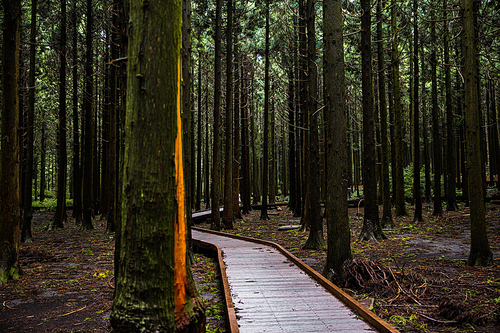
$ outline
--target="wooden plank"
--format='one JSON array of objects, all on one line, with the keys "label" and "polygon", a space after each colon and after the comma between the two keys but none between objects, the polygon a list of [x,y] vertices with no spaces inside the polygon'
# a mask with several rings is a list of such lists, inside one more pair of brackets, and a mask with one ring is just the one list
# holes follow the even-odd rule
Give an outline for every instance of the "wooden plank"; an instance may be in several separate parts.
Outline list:
[{"label": "wooden plank", "polygon": [[217,244],[222,248],[228,282],[230,286],[232,300],[237,317],[240,332],[355,332],[359,331],[368,332],[376,331],[335,297],[317,281],[313,279],[287,258],[278,249],[268,246],[193,230],[193,237]]}]

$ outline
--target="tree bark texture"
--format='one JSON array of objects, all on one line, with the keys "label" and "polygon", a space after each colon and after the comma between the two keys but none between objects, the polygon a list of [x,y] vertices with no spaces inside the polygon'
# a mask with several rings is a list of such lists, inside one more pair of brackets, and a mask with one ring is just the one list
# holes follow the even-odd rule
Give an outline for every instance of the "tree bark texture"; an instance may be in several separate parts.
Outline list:
[{"label": "tree bark texture", "polygon": [[407,214],[405,203],[404,190],[404,173],[403,144],[403,112],[401,102],[400,74],[399,69],[400,57],[398,47],[397,7],[396,0],[392,0],[391,5],[391,21],[392,43],[392,68],[394,92],[395,134],[395,162],[396,166],[394,183],[395,189],[395,204],[396,208],[395,213],[396,216],[406,216]]},{"label": "tree bark texture", "polygon": [[462,0],[463,15],[462,19],[463,33],[462,41],[463,41],[464,64],[465,100],[465,115],[466,137],[467,146],[466,149],[467,160],[466,164],[468,175],[468,185],[470,205],[471,233],[471,248],[468,260],[468,265],[475,266],[482,266],[491,265],[493,261],[493,257],[489,244],[486,230],[484,196],[484,191],[482,177],[482,164],[480,139],[481,131],[480,132],[481,121],[478,99],[479,95],[477,81],[479,81],[477,68],[478,64],[477,59],[477,52],[475,44],[474,3],[475,0]]},{"label": "tree bark texture", "polygon": [[17,279],[20,273],[19,256],[20,216],[19,212],[20,202],[20,186],[19,182],[20,172],[20,146],[18,133],[19,129],[19,70],[21,11],[21,2],[17,0],[2,0],[4,16],[3,27],[2,58],[2,89],[1,134],[0,167],[0,185],[2,189],[0,193],[0,285],[11,279]]},{"label": "tree bark texture", "polygon": [[61,1],[61,26],[60,24],[61,33],[59,51],[60,64],[59,79],[59,98],[58,133],[58,160],[57,205],[55,214],[49,229],[55,229],[62,228],[67,216],[66,213],[66,192],[67,170],[66,129],[66,46],[67,37],[66,30],[66,1]]},{"label": "tree bark texture", "polygon": [[214,104],[213,143],[212,174],[211,202],[212,200],[211,211],[211,229],[217,230],[221,230],[219,204],[220,198],[220,163],[220,154],[219,150],[220,142],[220,117],[221,79],[221,27],[222,23],[221,18],[222,0],[216,0],[216,11],[215,34],[215,51],[214,70],[215,74],[214,91]]},{"label": "tree bark texture", "polygon": [[23,219],[21,233],[21,241],[29,243],[33,242],[32,237],[31,225],[32,219],[32,201],[33,195],[32,191],[33,177],[34,153],[34,135],[33,135],[35,100],[35,72],[36,66],[35,62],[36,48],[36,30],[37,0],[32,0],[31,5],[31,20],[30,24],[31,28],[30,39],[30,64],[28,90],[28,103],[26,137],[26,174],[23,205]]},{"label": "tree bark texture", "polygon": [[431,65],[432,93],[431,91],[432,99],[432,132],[434,156],[434,207],[433,216],[441,216],[442,214],[441,185],[442,167],[441,135],[439,117],[437,82],[437,54],[435,18],[435,10],[431,8],[431,42],[432,46],[431,55]]},{"label": "tree bark texture", "polygon": [[343,34],[342,0],[323,0],[324,42],[324,61],[325,79],[324,84],[326,140],[326,182],[327,186],[326,197],[327,243],[327,258],[323,273],[327,278],[331,278],[334,272],[341,275],[344,262],[352,258],[350,243],[350,234],[347,197],[348,177],[347,122]]},{"label": "tree bark texture", "polygon": [[224,173],[224,200],[223,225],[225,229],[233,229],[234,212],[233,211],[233,126],[233,118],[234,114],[233,103],[233,25],[232,0],[227,0],[227,18],[226,41],[227,45],[226,54],[226,65],[227,63],[226,72],[227,77],[226,84],[226,108],[225,131],[225,150]]},{"label": "tree bark texture", "polygon": [[125,145],[122,214],[120,233],[119,270],[112,307],[111,324],[116,332],[202,332],[204,328],[204,314],[190,284],[191,277],[187,262],[187,228],[183,158],[181,54],[182,38],[182,9],[180,1],[151,1],[145,6],[142,1],[132,0],[130,10],[131,25],[128,54],[126,134]]},{"label": "tree bark texture", "polygon": [[270,66],[270,57],[269,53],[270,45],[269,35],[270,31],[269,4],[270,0],[266,0],[266,20],[265,43],[265,83],[264,120],[264,138],[262,172],[262,203],[260,220],[269,220],[267,209],[269,188],[268,189],[269,169],[269,110],[270,88],[269,68]]},{"label": "tree bark texture", "polygon": [[92,77],[93,67],[93,53],[92,30],[93,23],[92,0],[87,0],[87,4],[86,49],[85,78],[84,101],[84,135],[84,152],[83,175],[83,213],[82,228],[85,230],[93,230],[92,218],[93,190],[93,140],[94,133],[93,96],[93,89],[94,89]]},{"label": "tree bark texture", "polygon": [[414,13],[413,32],[414,36],[413,53],[413,106],[413,169],[414,205],[415,207],[413,221],[418,222],[423,221],[422,208],[422,198],[420,178],[420,137],[419,120],[420,116],[419,105],[419,58],[418,54],[419,38],[417,19],[418,1],[414,0]]},{"label": "tree bark texture", "polygon": [[371,15],[370,11],[371,5],[371,0],[362,0],[361,3],[363,14],[361,18],[361,44],[362,66],[362,86],[363,120],[363,179],[365,202],[363,226],[359,239],[368,240],[383,239],[385,236],[382,231],[380,224],[378,208],[377,187],[376,162],[375,150],[374,117],[372,78],[373,73],[372,64],[371,35]]},{"label": "tree bark texture", "polygon": [[317,98],[318,98],[317,85],[316,44],[315,29],[315,0],[307,0],[307,21],[308,43],[308,90],[307,111],[309,114],[309,130],[307,134],[309,137],[309,143],[306,155],[308,165],[306,175],[306,204],[309,206],[306,208],[307,214],[305,223],[309,228],[309,236],[303,248],[308,249],[320,249],[324,247],[323,228],[323,220],[320,203],[320,187],[319,148],[318,125]]},{"label": "tree bark texture", "polygon": [[382,4],[379,0],[377,3],[377,37],[378,41],[377,45],[378,63],[378,82],[380,106],[380,126],[381,148],[381,175],[382,175],[380,183],[382,188],[383,211],[381,223],[382,227],[393,227],[394,223],[392,217],[392,211],[390,184],[389,163],[389,141],[388,128],[387,105],[385,81],[385,63],[382,26]]}]

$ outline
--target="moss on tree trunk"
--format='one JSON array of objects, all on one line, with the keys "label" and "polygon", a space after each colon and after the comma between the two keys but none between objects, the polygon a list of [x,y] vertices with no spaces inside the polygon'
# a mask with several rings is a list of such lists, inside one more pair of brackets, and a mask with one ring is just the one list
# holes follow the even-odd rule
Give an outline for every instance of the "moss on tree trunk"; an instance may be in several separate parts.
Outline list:
[{"label": "moss on tree trunk", "polygon": [[187,263],[187,229],[183,170],[181,104],[181,39],[182,9],[180,1],[150,1],[146,4],[141,1],[132,0],[130,18],[131,25],[128,54],[126,135],[124,163],[123,193],[119,251],[119,267],[112,310],[111,323],[116,332],[136,331],[153,332],[201,332],[204,328],[204,313],[195,293]]}]

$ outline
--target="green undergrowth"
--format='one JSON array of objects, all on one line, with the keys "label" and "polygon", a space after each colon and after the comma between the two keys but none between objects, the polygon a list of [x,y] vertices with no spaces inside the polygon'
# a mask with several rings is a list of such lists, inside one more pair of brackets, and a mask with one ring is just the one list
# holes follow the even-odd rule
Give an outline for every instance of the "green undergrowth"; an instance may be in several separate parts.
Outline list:
[{"label": "green undergrowth", "polygon": [[203,304],[205,308],[206,322],[206,333],[222,333],[226,332],[225,325],[225,307],[219,283],[220,277],[218,273],[217,265],[213,259],[201,254],[195,253],[192,267],[193,273],[193,277]]}]

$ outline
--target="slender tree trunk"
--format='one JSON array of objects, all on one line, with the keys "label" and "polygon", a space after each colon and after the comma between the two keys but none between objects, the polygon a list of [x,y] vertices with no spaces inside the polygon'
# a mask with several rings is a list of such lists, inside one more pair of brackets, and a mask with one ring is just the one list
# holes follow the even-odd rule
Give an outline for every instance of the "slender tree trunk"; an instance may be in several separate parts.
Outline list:
[{"label": "slender tree trunk", "polygon": [[465,92],[465,115],[467,152],[467,162],[469,189],[471,229],[471,248],[468,260],[468,265],[475,266],[484,266],[493,264],[493,256],[489,244],[486,229],[484,199],[484,191],[482,179],[482,165],[480,137],[480,113],[478,99],[479,94],[476,82],[478,81],[477,60],[477,52],[475,42],[475,30],[474,17],[476,14],[474,11],[474,0],[462,0],[463,15],[462,19],[463,31],[464,72]]},{"label": "slender tree trunk", "polygon": [[[289,61],[288,78],[288,114],[289,120],[288,133],[289,156],[288,161],[289,173],[290,177],[289,178],[290,192],[289,207],[291,211],[295,211],[296,207],[296,185],[297,179],[295,178],[296,168],[295,159],[296,161],[295,142],[296,133],[295,122],[295,91],[294,78],[295,80],[294,72],[295,70],[294,61],[291,55],[288,56]],[[294,38],[291,39],[294,41]]]},{"label": "slender tree trunk", "polygon": [[182,0],[182,95],[183,111],[182,115],[183,137],[184,165],[186,172],[184,176],[186,198],[185,199],[187,224],[190,228],[192,224],[192,219],[193,191],[194,174],[192,169],[193,165],[193,155],[191,143],[194,138],[192,130],[192,120],[193,116],[191,110],[191,0]]},{"label": "slender tree trunk", "polygon": [[372,61],[371,38],[371,15],[370,11],[371,5],[371,0],[361,0],[361,6],[363,13],[361,20],[361,44],[362,66],[362,81],[363,123],[363,180],[365,200],[363,227],[359,239],[368,240],[384,239],[385,236],[380,225],[378,208],[377,193],[376,166],[374,124],[373,95],[372,97]]},{"label": "slender tree trunk", "polygon": [[379,0],[377,3],[377,37],[378,41],[377,45],[378,61],[378,82],[380,106],[380,124],[381,146],[381,161],[382,177],[380,182],[382,189],[383,211],[381,225],[383,228],[394,227],[394,223],[392,219],[392,212],[390,184],[389,163],[389,153],[387,107],[385,83],[385,69],[384,51],[382,27],[382,4]]},{"label": "slender tree trunk", "polygon": [[62,228],[67,216],[66,213],[66,192],[67,170],[66,136],[66,42],[67,38],[66,29],[66,1],[64,0],[61,3],[61,26],[60,49],[59,48],[60,56],[59,90],[58,143],[58,173],[57,206],[55,214],[49,229],[55,229]]},{"label": "slender tree trunk", "polygon": [[202,138],[202,131],[203,127],[202,122],[202,106],[201,108],[202,100],[202,74],[202,57],[203,55],[201,51],[199,51],[198,68],[198,87],[197,118],[197,143],[196,176],[196,194],[195,211],[201,211],[202,183],[202,145],[203,147]]},{"label": "slender tree trunk", "polygon": [[222,0],[216,0],[216,20],[215,24],[216,28],[215,35],[215,62],[214,105],[214,116],[213,139],[212,177],[212,185],[211,226],[212,229],[217,230],[221,230],[220,219],[219,203],[220,197],[220,155],[219,151],[220,139],[219,129],[220,123],[220,117],[221,75],[221,27],[222,23],[221,20]]},{"label": "slender tree trunk", "polygon": [[205,139],[204,162],[204,198],[205,208],[210,208],[210,197],[211,199],[210,190],[210,172],[209,145],[210,140],[209,139],[210,134],[209,131],[209,108],[208,106],[209,94],[208,73],[207,69],[206,82],[205,107]]},{"label": "slender tree trunk", "polygon": [[250,154],[249,131],[249,105],[250,101],[248,87],[248,75],[247,64],[242,64],[242,84],[243,88],[242,95],[243,100],[241,110],[241,125],[242,129],[241,138],[242,143],[241,166],[241,183],[242,187],[241,191],[242,195],[242,214],[247,214],[252,210],[251,203],[250,173]]},{"label": "slender tree trunk", "polygon": [[270,0],[266,0],[266,21],[265,44],[265,87],[264,116],[264,137],[263,156],[262,179],[262,203],[260,220],[269,220],[267,209],[268,197],[269,190],[268,186],[269,170],[269,127],[268,129],[269,122],[269,118],[270,80],[269,76],[270,58],[269,50],[270,48],[269,32],[270,34],[269,4]]},{"label": "slender tree trunk", "polygon": [[224,201],[223,224],[225,229],[233,229],[234,214],[233,207],[233,139],[233,84],[233,39],[232,0],[227,0],[227,18],[226,41],[227,45],[226,56],[226,73],[227,77],[226,84],[226,100],[225,141],[224,183]]},{"label": "slender tree trunk", "polygon": [[[107,232],[116,232],[117,217],[116,213],[117,207],[117,148],[118,144],[117,128],[118,124],[117,117],[118,98],[117,91],[117,66],[113,62],[110,66],[110,86],[109,125],[109,129],[108,168],[108,176],[107,207]],[[111,36],[111,55],[112,61],[118,58],[118,36],[117,31],[119,23],[118,22],[118,11],[119,5],[118,0],[113,0],[112,21],[113,22]]]},{"label": "slender tree trunk", "polygon": [[41,144],[40,142],[41,147],[40,158],[40,200],[42,203],[45,199],[45,191],[47,186],[46,179],[46,146],[45,123],[45,108],[41,107],[41,133],[40,138]]},{"label": "slender tree trunk", "polygon": [[397,8],[396,0],[391,0],[391,31],[393,36],[392,41],[392,69],[394,93],[395,133],[395,162],[396,166],[394,183],[395,189],[395,204],[396,208],[395,213],[396,216],[406,216],[407,214],[405,203],[404,190],[404,179],[403,140],[403,112],[401,104],[400,79],[399,65],[400,61],[398,46]]},{"label": "slender tree trunk", "polygon": [[422,197],[420,179],[420,140],[419,117],[420,113],[419,108],[419,59],[418,54],[419,38],[417,19],[418,1],[414,0],[413,5],[414,5],[413,12],[414,17],[413,28],[414,39],[413,52],[413,88],[414,92],[413,105],[413,136],[414,140],[413,145],[414,149],[413,160],[413,168],[414,203],[415,207],[414,216],[413,221],[418,222],[423,221],[422,208]]},{"label": "slender tree trunk", "polygon": [[77,36],[78,32],[77,27],[77,0],[73,0],[73,5],[71,18],[72,30],[72,76],[73,94],[72,98],[73,118],[73,190],[74,194],[73,205],[73,215],[76,224],[82,224],[82,174],[80,164],[80,136],[79,127],[78,104],[78,63]]},{"label": "slender tree trunk", "polygon": [[323,0],[324,43],[325,47],[324,54],[324,82],[326,141],[326,164],[327,170],[326,175],[327,187],[326,196],[327,244],[327,258],[323,272],[324,276],[331,280],[334,272],[342,276],[344,262],[352,258],[350,243],[350,235],[347,196],[348,153],[347,146],[347,116],[344,59],[342,2],[338,0]]},{"label": "slender tree trunk", "polygon": [[232,182],[233,194],[232,198],[233,208],[233,214],[235,219],[241,219],[242,217],[240,209],[240,181],[241,177],[240,172],[240,146],[241,148],[240,139],[240,115],[241,101],[240,97],[241,87],[241,80],[239,64],[238,41],[237,37],[238,33],[238,28],[235,32],[235,44],[234,79],[235,83],[234,96],[234,105],[233,116],[234,124],[233,143],[234,151],[232,165],[233,165],[232,176]]},{"label": "slender tree trunk", "polygon": [[29,84],[27,119],[27,138],[26,142],[27,146],[26,153],[26,174],[23,205],[23,214],[24,212],[21,234],[21,242],[30,243],[33,241],[31,228],[32,216],[32,187],[33,181],[34,151],[33,147],[34,141],[34,128],[35,90],[35,72],[36,66],[35,62],[36,48],[36,29],[37,0],[32,0],[31,5],[31,20],[30,24],[31,28],[30,39],[30,59]]},{"label": "slender tree trunk", "polygon": [[[424,201],[428,203],[432,201],[431,192],[430,164],[430,154],[429,141],[427,133],[429,133],[429,124],[428,120],[429,116],[428,111],[426,100],[427,96],[426,83],[427,81],[425,76],[422,80],[422,86],[421,90],[423,110],[422,111],[423,118],[422,125],[422,129],[424,150],[423,154],[425,171],[425,188]],[[425,60],[422,63],[422,72],[425,73],[427,72]],[[421,52],[423,55],[423,50]]]},{"label": "slender tree trunk", "polygon": [[308,206],[306,209],[308,213],[305,222],[310,228],[309,236],[303,248],[308,249],[320,249],[324,247],[323,228],[320,200],[320,194],[319,190],[321,186],[320,181],[319,154],[318,120],[317,105],[318,94],[317,89],[316,39],[315,32],[315,0],[307,0],[307,21],[308,43],[308,90],[309,94],[307,103],[309,115],[309,129],[308,133],[309,139],[309,145],[306,153],[308,164],[306,183],[307,184],[306,197],[306,202]]},{"label": "slender tree trunk", "polygon": [[449,31],[447,21],[448,16],[447,11],[447,0],[444,0],[445,25],[444,26],[444,49],[445,75],[446,121],[447,134],[446,157],[446,180],[447,192],[446,190],[447,198],[447,211],[454,211],[457,209],[456,198],[456,167],[455,158],[456,154],[455,143],[455,116],[453,113],[453,103],[451,91],[451,66],[449,50]]},{"label": "slender tree trunk", "polygon": [[275,95],[276,94],[275,87],[275,82],[272,78],[271,94],[270,99],[270,118],[269,145],[270,155],[269,186],[269,203],[275,204],[276,198],[276,188],[277,184],[276,165],[276,139],[275,132],[276,128],[275,113],[275,102],[276,104]]},{"label": "slender tree trunk", "polygon": [[84,139],[85,137],[84,150],[83,179],[83,212],[82,229],[87,230],[93,230],[92,215],[92,207],[93,199],[92,195],[93,177],[93,146],[92,148],[94,130],[93,127],[94,123],[93,118],[93,79],[92,81],[93,61],[92,30],[93,23],[92,0],[87,0],[87,7],[86,46],[85,83],[84,96],[85,130]]},{"label": "slender tree trunk", "polygon": [[439,117],[437,82],[437,54],[436,50],[437,46],[436,42],[435,9],[432,9],[431,14],[431,60],[432,98],[432,133],[433,139],[434,161],[434,205],[433,216],[442,216],[441,183],[442,173],[441,169],[442,163],[442,153],[441,148],[442,144]]}]

